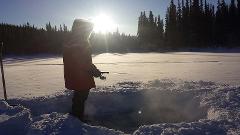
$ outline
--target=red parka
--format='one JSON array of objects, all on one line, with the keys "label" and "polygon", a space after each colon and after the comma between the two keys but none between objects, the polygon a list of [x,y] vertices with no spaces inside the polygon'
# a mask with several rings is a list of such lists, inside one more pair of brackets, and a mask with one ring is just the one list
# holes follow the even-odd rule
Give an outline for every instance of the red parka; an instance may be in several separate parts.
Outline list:
[{"label": "red parka", "polygon": [[65,86],[67,89],[74,90],[88,90],[92,88],[96,87],[92,73],[96,69],[95,64],[94,66],[92,62],[91,51],[91,47],[90,47],[88,42],[86,41],[82,41],[84,42],[77,43],[70,45],[64,47],[63,55],[64,71]]}]

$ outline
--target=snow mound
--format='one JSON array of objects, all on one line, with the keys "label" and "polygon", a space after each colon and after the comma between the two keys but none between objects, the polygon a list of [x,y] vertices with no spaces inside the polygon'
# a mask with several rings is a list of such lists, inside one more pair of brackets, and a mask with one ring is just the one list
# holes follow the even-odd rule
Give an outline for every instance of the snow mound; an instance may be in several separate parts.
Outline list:
[{"label": "snow mound", "polygon": [[[217,121],[205,120],[201,120],[197,122],[184,123],[186,122],[175,124],[167,124],[167,123],[140,127],[137,131],[135,131],[133,135],[140,135],[151,134],[155,135],[159,134],[164,135],[224,135],[233,133],[234,131],[230,130],[233,129],[237,128],[233,126],[232,126],[230,122],[226,121]],[[230,131],[232,132],[227,132]]]},{"label": "snow mound", "polygon": [[[86,134],[114,134],[133,133],[134,135],[153,134],[202,134],[212,134],[216,135],[227,134],[240,134],[240,87],[201,81],[193,82],[195,81],[188,82],[180,80],[172,80],[166,79],[164,80],[155,80],[148,83],[134,82],[124,82],[108,87],[99,87],[92,90],[87,101],[86,110],[89,125],[85,124],[68,114],[71,109],[71,105],[72,91],[66,91],[49,96],[26,99],[12,99],[8,103],[21,104],[21,106],[13,107],[9,106],[3,102],[0,103],[1,120],[0,125],[13,118],[18,118],[13,124],[23,123],[18,125],[25,129],[22,134],[71,134],[81,133]],[[3,127],[1,125],[0,132],[8,133],[7,126]],[[28,119],[20,117],[21,115],[28,114]],[[10,110],[17,110],[19,108],[18,112]]]},{"label": "snow mound", "polygon": [[78,134],[93,135],[120,135],[124,132],[116,131],[102,127],[96,127],[88,125],[69,115],[69,114],[52,113],[50,114],[46,114],[42,115],[39,117],[37,117],[31,125],[27,135],[57,135],[55,134],[62,135],[74,135]]},{"label": "snow mound", "polygon": [[20,104],[25,107],[30,109],[31,113],[34,117],[39,116],[45,114],[49,114],[53,112],[63,113],[67,113],[70,112],[71,108],[71,104],[72,92],[68,90],[65,91],[56,93],[56,94],[42,97],[24,98],[13,99],[9,100],[10,103],[15,104]]},{"label": "snow mound", "polygon": [[224,135],[228,134],[232,135],[236,135],[240,134],[240,119],[239,121],[240,115],[240,87],[233,87],[226,85],[222,85],[211,82],[206,82],[201,81],[197,82],[187,82],[181,83],[176,87],[171,90],[182,91],[181,93],[185,91],[191,91],[197,93],[196,95],[200,98],[200,104],[208,108],[207,111],[207,117],[193,122],[169,123],[165,123],[150,125],[146,125],[142,126],[132,134],[136,135],[151,134],[172,135],[174,134],[183,135],[187,134],[192,135],[192,134],[197,135],[209,134],[210,135]]},{"label": "snow mound", "polygon": [[17,106],[13,107],[9,105],[8,104],[8,103],[4,101],[0,101],[0,133],[3,135],[19,135],[26,134],[28,130],[29,124],[31,121],[32,120],[31,115],[29,109],[27,109],[21,106]]},{"label": "snow mound", "polygon": [[119,135],[123,134],[123,132],[117,131],[110,129],[102,127],[92,126],[83,123],[74,117],[73,117],[68,114],[63,114],[54,112],[50,114],[45,114],[37,117],[31,118],[31,114],[29,109],[27,109],[20,105],[18,105],[14,107],[10,106],[7,102],[1,100],[0,105],[0,133],[4,135],[26,135],[24,134],[31,135],[53,135],[57,134],[62,135],[73,135],[81,133],[79,134],[96,135],[96,134],[103,135]]}]

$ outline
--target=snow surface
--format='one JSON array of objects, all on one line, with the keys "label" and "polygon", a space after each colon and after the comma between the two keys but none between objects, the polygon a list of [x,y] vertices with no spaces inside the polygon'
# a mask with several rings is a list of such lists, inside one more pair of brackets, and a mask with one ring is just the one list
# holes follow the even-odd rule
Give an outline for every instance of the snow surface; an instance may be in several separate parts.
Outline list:
[{"label": "snow surface", "polygon": [[[93,56],[93,61],[97,66],[97,67],[103,71],[108,71],[111,73],[107,77],[107,81],[102,81],[95,78],[97,86],[110,86],[125,81],[139,81],[147,83],[149,81],[157,79],[179,79],[189,81],[198,81],[203,80],[229,84],[234,85],[239,85],[240,79],[240,53],[203,53],[180,52],[178,53],[141,53],[113,54],[107,53]],[[55,56],[26,56],[24,57],[9,57],[4,60],[6,80],[8,95],[9,98],[24,97],[33,97],[50,95],[60,91],[65,91],[64,84],[62,58]],[[0,86],[0,97],[3,97],[2,88]]]},{"label": "snow surface", "polygon": [[0,99],[0,134],[6,135],[19,134],[35,135],[56,134],[64,135],[79,134],[94,135],[98,134],[103,135],[113,135],[130,134],[137,135],[154,134],[171,135],[175,134],[184,135],[200,135],[204,134],[209,135],[236,135],[240,134],[240,85],[239,87],[240,54],[234,53],[166,53],[160,54],[150,53],[148,54],[103,54],[94,56],[94,63],[101,69],[105,71],[109,71],[108,80],[103,82],[96,80],[98,88],[92,89],[86,104],[86,113],[88,120],[88,124],[83,123],[70,115],[72,91],[65,90],[63,86],[63,82],[62,59],[58,57],[36,57],[8,58],[4,60],[6,74],[7,88],[10,99],[7,103]]}]

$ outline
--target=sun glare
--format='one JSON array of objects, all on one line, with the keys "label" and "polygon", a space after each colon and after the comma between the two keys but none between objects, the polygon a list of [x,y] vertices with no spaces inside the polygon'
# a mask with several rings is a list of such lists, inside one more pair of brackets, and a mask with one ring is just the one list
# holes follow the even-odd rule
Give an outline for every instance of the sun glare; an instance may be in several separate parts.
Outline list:
[{"label": "sun glare", "polygon": [[94,32],[99,33],[104,33],[104,34],[108,32],[112,32],[116,30],[116,25],[113,21],[109,16],[104,14],[101,14],[99,15],[94,18],[93,17],[94,29],[93,28]]}]

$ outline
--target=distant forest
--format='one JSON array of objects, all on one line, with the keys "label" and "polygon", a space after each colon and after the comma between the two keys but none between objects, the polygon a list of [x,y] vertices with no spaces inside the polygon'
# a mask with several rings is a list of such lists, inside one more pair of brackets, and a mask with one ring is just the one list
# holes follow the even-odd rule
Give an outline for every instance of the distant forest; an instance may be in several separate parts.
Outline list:
[{"label": "distant forest", "polygon": [[[67,27],[66,25],[60,25],[59,27],[55,26],[52,26],[50,22],[46,24],[45,29],[41,28],[36,28],[35,26],[28,23],[19,26],[15,25],[6,24],[4,23],[0,24],[0,42],[4,42],[4,50],[5,54],[12,55],[39,54],[43,53],[48,54],[61,54],[64,43],[66,43],[71,35],[71,31]],[[91,37],[90,41],[93,47],[93,53],[114,52],[126,52],[132,50],[136,50],[138,49],[134,46],[137,45],[137,37],[123,34],[119,34],[118,29],[116,32],[104,34],[98,33],[93,33]]]},{"label": "distant forest", "polygon": [[[145,11],[141,12],[138,21],[138,28],[137,35],[135,36],[120,34],[117,29],[116,32],[105,34],[97,33],[93,33],[90,40],[93,47],[93,53],[116,52],[124,53],[126,52],[159,51],[164,51],[189,48],[208,48],[223,47],[227,48],[240,47],[240,0],[233,0],[228,4],[223,0],[218,0],[217,6],[212,5],[206,0],[179,0],[177,1],[171,0],[165,18],[163,19],[159,16],[154,16],[151,10],[147,16]],[[13,25],[5,23],[0,23],[0,42],[4,42],[4,52],[7,54],[23,54],[21,55],[30,54],[38,54],[42,53],[57,54],[61,54],[63,45],[69,38],[71,32],[66,25],[55,26],[50,23],[47,23],[45,28],[38,28],[28,23],[21,25]]]},{"label": "distant forest", "polygon": [[163,19],[160,18],[160,16],[154,17],[154,16],[151,10],[148,17],[145,12],[141,12],[138,23],[138,38],[142,44],[142,46],[152,49],[156,49],[160,48],[165,49],[192,48],[207,48],[224,47],[228,48],[233,47],[240,47],[240,0],[233,0],[228,4],[223,0],[218,0],[217,6],[212,5],[206,0],[178,0],[176,4],[171,0],[165,18],[165,26]]}]

